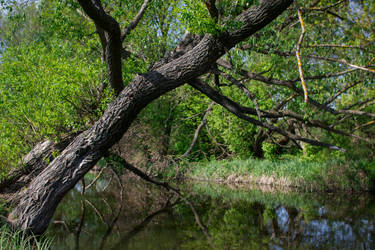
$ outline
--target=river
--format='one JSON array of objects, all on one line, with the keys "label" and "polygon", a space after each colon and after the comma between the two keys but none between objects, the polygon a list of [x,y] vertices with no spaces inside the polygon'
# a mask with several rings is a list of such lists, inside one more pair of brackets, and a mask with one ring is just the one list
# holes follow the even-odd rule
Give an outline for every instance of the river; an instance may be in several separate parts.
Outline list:
[{"label": "river", "polygon": [[119,177],[108,171],[95,181],[96,173],[91,173],[86,176],[84,186],[81,182],[66,196],[60,205],[48,230],[48,235],[54,238],[52,249],[204,249],[352,249],[375,249],[375,198],[369,194],[352,194],[302,193],[292,190],[283,190],[273,187],[232,186],[199,182],[187,182],[178,184],[183,195],[182,198],[162,188],[128,176]]}]

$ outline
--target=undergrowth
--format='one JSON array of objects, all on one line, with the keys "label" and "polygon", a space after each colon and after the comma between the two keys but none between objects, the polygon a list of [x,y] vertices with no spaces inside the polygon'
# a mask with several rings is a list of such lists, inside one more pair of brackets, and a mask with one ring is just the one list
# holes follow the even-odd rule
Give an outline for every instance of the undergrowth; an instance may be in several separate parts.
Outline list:
[{"label": "undergrowth", "polygon": [[3,225],[0,230],[0,250],[38,250],[51,249],[52,240],[44,237],[38,238],[34,236],[27,235],[21,231],[13,232],[7,225]]}]

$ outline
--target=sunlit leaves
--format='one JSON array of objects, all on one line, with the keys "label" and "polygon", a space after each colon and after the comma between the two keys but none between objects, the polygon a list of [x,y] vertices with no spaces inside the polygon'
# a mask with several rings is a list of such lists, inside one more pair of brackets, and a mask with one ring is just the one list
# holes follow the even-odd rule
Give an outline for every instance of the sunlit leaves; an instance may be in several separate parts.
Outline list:
[{"label": "sunlit leaves", "polygon": [[181,6],[178,10],[177,14],[181,15],[181,20],[183,25],[187,28],[189,32],[201,34],[206,33],[213,33],[213,34],[217,33],[217,27],[214,20],[210,16],[203,1],[197,0],[192,1],[187,0],[186,1],[182,1]]},{"label": "sunlit leaves", "polygon": [[34,143],[44,137],[54,138],[65,133],[82,128],[88,122],[96,116],[83,112],[85,108],[80,105],[97,105],[98,101],[89,91],[100,84],[97,77],[103,69],[104,65],[100,62],[87,61],[78,48],[72,48],[70,43],[52,43],[53,48],[49,49],[38,43],[34,43],[30,46],[20,46],[16,48],[9,48],[3,56],[0,68],[0,107],[2,132],[0,138],[2,146],[1,156],[3,160],[1,166],[12,163]]}]

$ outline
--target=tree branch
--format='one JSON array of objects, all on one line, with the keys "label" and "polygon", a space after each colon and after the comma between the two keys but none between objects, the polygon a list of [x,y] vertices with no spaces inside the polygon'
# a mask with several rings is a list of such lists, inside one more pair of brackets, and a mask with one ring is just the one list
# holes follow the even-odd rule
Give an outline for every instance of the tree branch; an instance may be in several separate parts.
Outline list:
[{"label": "tree branch", "polygon": [[[292,90],[300,96],[304,96],[304,91],[296,87],[292,81],[283,80],[275,79],[271,77],[267,77],[260,75],[256,73],[248,72],[244,70],[237,70],[241,75],[248,78],[248,79],[260,81],[267,84],[281,86],[286,87]],[[319,109],[330,113],[334,115],[345,114],[351,114],[359,116],[375,117],[375,114],[367,112],[360,111],[354,110],[337,110],[316,101],[310,97],[308,97],[308,102]],[[221,66],[226,68],[233,69],[230,64],[221,59],[216,62]]]},{"label": "tree branch", "polygon": [[344,152],[345,150],[334,145],[302,137],[283,130],[282,129],[255,119],[248,116],[242,111],[242,106],[232,101],[227,98],[225,98],[221,95],[213,94],[215,90],[214,90],[199,79],[194,80],[188,83],[193,87],[206,95],[217,103],[221,105],[229,111],[238,117],[247,121],[257,126],[267,128],[267,129],[278,133],[288,137],[291,139],[308,143],[312,145],[324,147],[331,149],[338,150]]},{"label": "tree branch", "polygon": [[209,12],[211,17],[215,22],[216,23],[218,22],[219,14],[219,12],[216,6],[216,0],[205,0],[204,2]]},{"label": "tree branch", "polygon": [[109,82],[115,93],[117,96],[122,91],[124,87],[123,83],[122,72],[122,62],[121,58],[122,46],[120,26],[116,20],[105,12],[99,0],[94,1],[90,0],[78,0],[78,1],[85,12],[94,22],[97,27],[97,30],[100,31],[100,28],[104,30],[106,44],[100,32],[98,32],[103,46],[107,46],[103,50],[105,54],[106,61],[108,70],[108,76]]},{"label": "tree branch", "polygon": [[329,98],[328,99],[324,104],[324,105],[328,106],[327,105],[331,103],[338,97],[342,94],[346,92],[346,91],[360,83],[359,81],[355,82],[353,84],[349,84],[339,91]]},{"label": "tree branch", "polygon": [[138,24],[142,18],[147,8],[150,4],[152,0],[145,0],[143,4],[134,18],[124,30],[122,35],[121,36],[121,41],[123,42],[133,29],[135,29]]},{"label": "tree branch", "polygon": [[[331,57],[327,57],[312,55],[305,55],[301,57],[303,57],[307,58],[314,59],[331,62],[339,63],[344,64],[354,69],[365,71],[372,73],[375,73],[375,70],[365,66],[360,66],[350,63],[345,60]],[[276,50],[264,50],[252,47],[253,46],[242,46],[242,48],[250,49],[251,47],[255,51],[262,54],[271,54],[271,53],[284,57],[289,57],[294,56],[293,54],[297,53],[295,52],[288,52]]]}]

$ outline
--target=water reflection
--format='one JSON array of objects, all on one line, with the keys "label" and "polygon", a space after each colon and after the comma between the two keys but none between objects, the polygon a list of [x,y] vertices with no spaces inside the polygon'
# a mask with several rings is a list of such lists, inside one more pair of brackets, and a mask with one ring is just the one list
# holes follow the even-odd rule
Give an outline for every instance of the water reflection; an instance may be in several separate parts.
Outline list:
[{"label": "water reflection", "polygon": [[[142,181],[124,177],[116,181],[113,173],[107,173],[82,194],[85,185],[79,184],[61,204],[55,216],[55,221],[48,230],[55,237],[55,249],[223,249],[375,249],[374,237],[375,205],[373,197],[369,195],[332,195],[300,194],[289,192],[265,191],[243,187],[230,188],[225,186],[203,183],[183,184],[182,191],[187,201],[154,185],[147,184]],[[87,176],[86,184],[93,180],[94,176]],[[121,194],[121,185],[123,185],[123,194]]]}]

